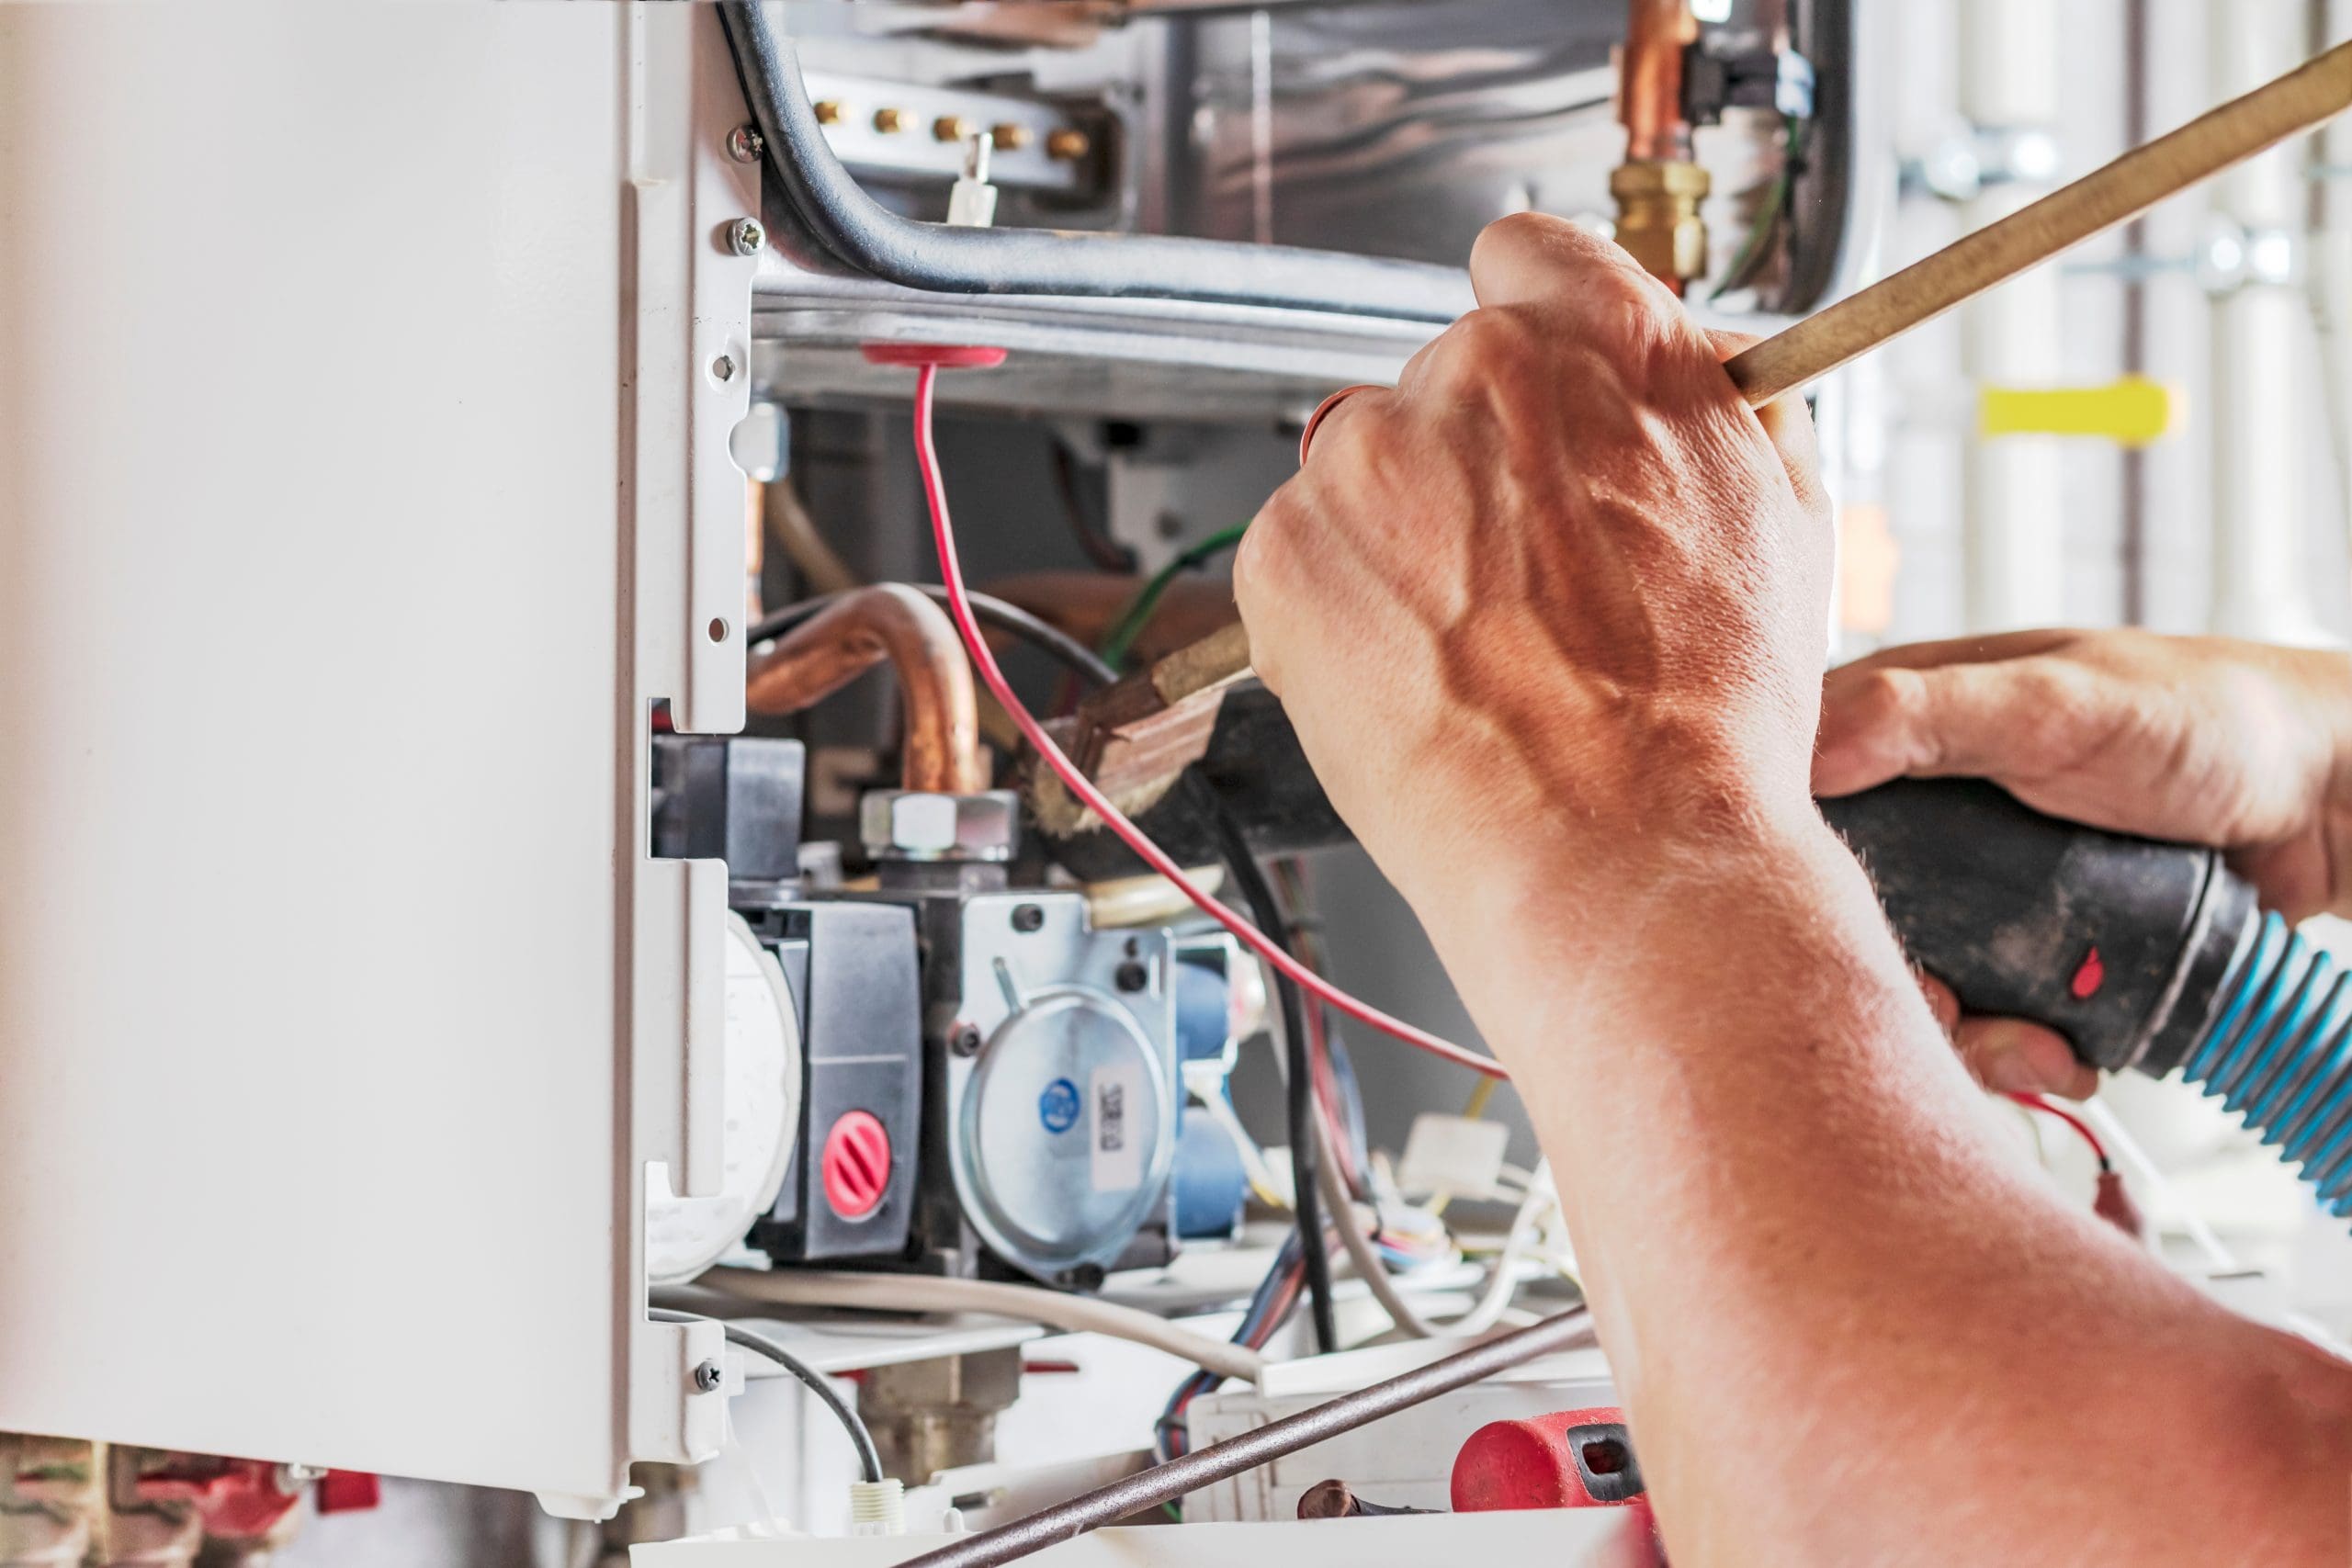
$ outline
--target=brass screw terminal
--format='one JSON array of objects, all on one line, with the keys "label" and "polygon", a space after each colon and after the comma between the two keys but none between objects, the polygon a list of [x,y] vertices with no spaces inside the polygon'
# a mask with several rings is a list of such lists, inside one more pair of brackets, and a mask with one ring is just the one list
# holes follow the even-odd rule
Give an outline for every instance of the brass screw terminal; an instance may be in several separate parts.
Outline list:
[{"label": "brass screw terminal", "polygon": [[820,124],[829,126],[838,124],[842,119],[843,105],[837,99],[822,99],[815,102],[812,107],[815,117]]},{"label": "brass screw terminal", "polygon": [[883,107],[876,110],[872,118],[872,123],[876,131],[884,134],[898,134],[907,128],[908,116],[904,109],[898,107]]},{"label": "brass screw terminal", "polygon": [[996,150],[1005,152],[1020,151],[1029,145],[1033,138],[1029,128],[1017,122],[1008,121],[996,124],[990,130],[990,138]]},{"label": "brass screw terminal", "polygon": [[934,140],[944,143],[960,142],[973,131],[972,122],[965,117],[952,114],[940,116],[933,121],[932,130]]},{"label": "brass screw terminal", "polygon": [[1052,130],[1046,141],[1046,151],[1049,157],[1057,161],[1073,163],[1084,160],[1091,151],[1091,138],[1084,131],[1071,127]]}]

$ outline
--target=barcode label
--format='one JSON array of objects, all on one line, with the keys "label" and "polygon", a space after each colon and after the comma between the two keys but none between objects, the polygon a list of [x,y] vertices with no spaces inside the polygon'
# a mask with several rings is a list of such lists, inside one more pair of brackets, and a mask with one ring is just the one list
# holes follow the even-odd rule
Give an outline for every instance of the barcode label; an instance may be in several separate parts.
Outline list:
[{"label": "barcode label", "polygon": [[1133,1065],[1099,1067],[1091,1076],[1090,1100],[1091,1185],[1097,1192],[1128,1191],[1141,1185],[1144,1173],[1144,1145],[1150,1133],[1138,1120],[1145,1112],[1139,1066]]}]

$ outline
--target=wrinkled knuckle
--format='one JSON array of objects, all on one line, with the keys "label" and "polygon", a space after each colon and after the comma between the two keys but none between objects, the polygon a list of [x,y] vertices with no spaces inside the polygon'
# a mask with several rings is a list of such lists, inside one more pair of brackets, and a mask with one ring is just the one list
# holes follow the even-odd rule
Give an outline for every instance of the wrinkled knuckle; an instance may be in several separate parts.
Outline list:
[{"label": "wrinkled knuckle", "polygon": [[1865,732],[1905,728],[1926,705],[1926,682],[1917,671],[1897,667],[1870,671],[1853,681],[1842,695],[1841,703],[1856,728]]},{"label": "wrinkled knuckle", "polygon": [[1288,570],[1289,536],[1293,529],[1294,504],[1286,500],[1287,488],[1276,492],[1248,527],[1236,549],[1232,565],[1232,590],[1246,619],[1263,596],[1276,592]]}]

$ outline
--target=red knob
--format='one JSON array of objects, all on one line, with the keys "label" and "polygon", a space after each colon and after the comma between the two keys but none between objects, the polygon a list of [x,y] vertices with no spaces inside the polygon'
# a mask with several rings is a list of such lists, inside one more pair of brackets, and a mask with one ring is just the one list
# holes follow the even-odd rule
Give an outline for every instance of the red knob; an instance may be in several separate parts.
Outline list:
[{"label": "red knob", "polygon": [[888,1189],[894,1161],[888,1132],[879,1120],[865,1111],[851,1111],[836,1120],[827,1134],[820,1160],[823,1191],[830,1205],[842,1219],[860,1219],[872,1213],[882,1201]]}]

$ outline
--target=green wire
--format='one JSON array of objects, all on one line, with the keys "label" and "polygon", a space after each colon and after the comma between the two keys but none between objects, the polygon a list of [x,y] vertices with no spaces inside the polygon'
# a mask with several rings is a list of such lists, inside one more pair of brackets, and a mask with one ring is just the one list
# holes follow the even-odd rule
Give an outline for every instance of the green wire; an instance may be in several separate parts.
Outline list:
[{"label": "green wire", "polygon": [[1806,122],[1792,115],[1785,118],[1784,146],[1781,171],[1725,275],[1724,281],[1708,295],[1711,305],[1746,283],[1759,260],[1764,243],[1792,204],[1795,174],[1800,165]]},{"label": "green wire", "polygon": [[1128,654],[1168,588],[1181,573],[1193,570],[1238,543],[1249,525],[1244,522],[1216,533],[1182,551],[1154,574],[1145,584],[1106,636],[1101,649],[1102,659],[1115,669],[1123,669]]}]

